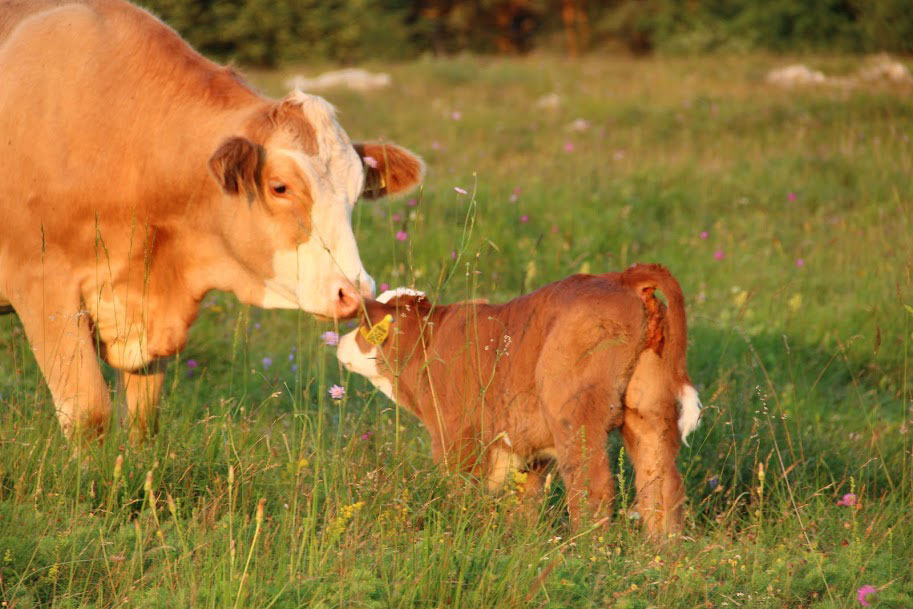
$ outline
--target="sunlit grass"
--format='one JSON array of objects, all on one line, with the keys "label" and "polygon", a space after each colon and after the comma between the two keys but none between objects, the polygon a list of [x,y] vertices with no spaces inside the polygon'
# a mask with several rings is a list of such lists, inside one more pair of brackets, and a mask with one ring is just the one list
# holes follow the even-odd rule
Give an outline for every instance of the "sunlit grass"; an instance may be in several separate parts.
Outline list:
[{"label": "sunlit grass", "polygon": [[[537,56],[516,60],[463,58],[388,66],[395,86],[369,95],[328,93],[353,139],[387,137],[424,155],[430,170],[423,191],[397,201],[358,204],[354,220],[363,260],[378,284],[415,285],[448,301],[473,296],[506,299],[573,272],[616,270],[637,261],[665,263],[686,290],[690,326],[689,368],[707,406],[701,427],[679,457],[689,497],[684,538],[664,545],[648,543],[622,504],[607,529],[569,530],[559,490],[535,506],[485,494],[474,481],[436,469],[421,426],[360,379],[346,376],[319,335],[332,327],[291,312],[250,310],[224,294],[207,296],[185,352],[170,363],[159,436],[145,446],[131,446],[121,431],[74,459],[61,438],[48,395],[14,316],[0,317],[0,599],[10,607],[401,607],[800,607],[856,607],[859,587],[873,585],[872,607],[913,606],[910,370],[913,240],[913,91],[903,88],[779,90],[762,83],[773,58],[632,61],[591,58],[578,62]],[[632,474],[614,437],[610,452],[630,504]],[[278,96],[283,74],[253,74],[253,80]],[[811,58],[814,66],[843,66],[846,58]],[[342,401],[329,397],[333,383],[347,387]],[[854,507],[836,504],[849,492],[859,499]],[[558,105],[537,104],[554,92]]]}]

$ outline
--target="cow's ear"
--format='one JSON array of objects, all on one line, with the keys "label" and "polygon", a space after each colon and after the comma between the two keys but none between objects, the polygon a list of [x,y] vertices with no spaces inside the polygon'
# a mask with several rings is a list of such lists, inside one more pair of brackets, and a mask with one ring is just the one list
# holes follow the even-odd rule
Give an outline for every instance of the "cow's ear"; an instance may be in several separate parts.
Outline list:
[{"label": "cow's ear", "polygon": [[258,189],[263,161],[263,148],[243,137],[233,137],[224,141],[217,149],[209,159],[208,166],[225,193],[237,194],[244,190],[252,194]]},{"label": "cow's ear", "polygon": [[390,195],[405,194],[417,186],[423,179],[425,168],[424,162],[410,151],[390,143],[381,143],[365,142],[353,144],[365,167],[365,181],[362,196],[369,199],[374,199]]}]

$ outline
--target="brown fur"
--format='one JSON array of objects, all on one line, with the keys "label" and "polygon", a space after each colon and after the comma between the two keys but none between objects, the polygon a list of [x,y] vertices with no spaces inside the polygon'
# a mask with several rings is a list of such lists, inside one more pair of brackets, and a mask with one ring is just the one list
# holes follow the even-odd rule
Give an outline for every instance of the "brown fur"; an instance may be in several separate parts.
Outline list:
[{"label": "brown fur", "polygon": [[[471,303],[432,307],[426,299],[403,295],[386,304],[367,302],[365,323],[376,323],[389,313],[394,316],[391,332],[377,357],[378,366],[392,384],[399,403],[416,415],[429,430],[434,460],[488,477],[505,454],[516,456],[516,463],[532,466],[543,451],[555,452],[568,492],[568,505],[573,522],[579,520],[584,496],[594,514],[611,508],[615,489],[604,445],[609,431],[620,428],[637,473],[638,506],[650,532],[677,531],[681,526],[682,485],[674,460],[679,447],[675,395],[688,380],[684,360],[685,333],[683,299],[677,281],[660,265],[636,265],[627,271],[598,276],[578,274],[501,305]],[[670,302],[668,313],[652,293],[659,286]],[[372,347],[358,334],[358,347],[366,354]]]}]

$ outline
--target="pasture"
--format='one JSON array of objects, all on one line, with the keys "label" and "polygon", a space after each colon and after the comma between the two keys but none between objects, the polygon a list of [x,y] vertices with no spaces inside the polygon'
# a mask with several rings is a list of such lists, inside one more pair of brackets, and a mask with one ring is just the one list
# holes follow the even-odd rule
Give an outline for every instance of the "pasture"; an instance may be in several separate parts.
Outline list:
[{"label": "pasture", "polygon": [[[148,607],[638,607],[913,607],[913,475],[911,397],[913,382],[913,86],[779,88],[764,83],[765,72],[788,61],[766,56],[637,60],[591,57],[576,61],[538,55],[522,59],[455,58],[386,66],[395,85],[367,95],[339,90],[324,95],[339,108],[340,121],[355,139],[384,135],[424,156],[429,168],[423,191],[397,201],[358,203],[353,220],[364,265],[379,283],[423,289],[446,302],[469,297],[507,299],[574,272],[619,270],[636,261],[665,263],[683,285],[689,313],[689,370],[705,404],[702,424],[678,457],[688,494],[684,537],[664,544],[647,541],[626,508],[633,500],[632,473],[616,436],[608,444],[619,490],[614,521],[604,528],[569,529],[559,487],[537,505],[522,504],[514,492],[489,496],[472,480],[434,467],[424,429],[362,379],[345,375],[320,335],[335,328],[298,313],[252,309],[223,294],[208,295],[185,352],[170,362],[158,436],[143,446],[132,446],[119,428],[74,458],[61,436],[50,398],[15,316],[0,317],[0,598],[5,608]],[[278,97],[292,70],[247,73],[253,84]],[[856,70],[859,58],[802,58],[832,74]],[[328,395],[333,384],[346,387],[342,400]]]}]

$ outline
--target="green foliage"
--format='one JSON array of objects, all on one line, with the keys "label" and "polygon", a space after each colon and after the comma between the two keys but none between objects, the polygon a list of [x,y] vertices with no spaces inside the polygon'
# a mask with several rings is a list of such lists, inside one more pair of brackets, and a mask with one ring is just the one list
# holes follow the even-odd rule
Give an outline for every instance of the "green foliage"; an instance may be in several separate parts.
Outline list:
[{"label": "green foliage", "polygon": [[[913,606],[909,548],[913,547],[910,354],[913,347],[913,151],[913,115],[905,89],[879,84],[851,90],[770,88],[762,77],[779,60],[758,55],[641,61],[590,57],[574,62],[541,54],[533,58],[428,60],[389,67],[402,87],[361,96],[341,91],[330,96],[352,138],[386,137],[421,153],[430,169],[423,191],[405,199],[358,203],[352,217],[362,257],[378,284],[413,285],[447,302],[473,296],[502,300],[585,268],[598,273],[640,261],[666,263],[684,285],[689,315],[689,370],[706,405],[701,426],[678,457],[688,494],[685,537],[666,544],[651,543],[628,515],[633,474],[614,433],[608,448],[620,491],[615,518],[604,530],[570,530],[559,486],[541,502],[485,493],[476,480],[434,466],[427,435],[414,420],[361,379],[347,375],[318,335],[332,327],[295,312],[254,310],[225,295],[207,295],[185,351],[170,362],[159,435],[142,446],[131,445],[122,429],[75,455],[61,438],[52,403],[15,315],[0,317],[0,597],[10,607],[456,607],[857,607],[857,589],[874,585],[873,608]],[[261,71],[251,80],[276,95],[286,74]],[[859,61],[851,57],[807,59],[828,72]],[[560,94],[557,108],[524,111],[553,90]],[[334,382],[346,386],[346,398],[333,402],[326,391]],[[859,497],[856,507],[836,504],[848,492]],[[265,497],[265,514],[258,532],[257,505]]]},{"label": "green foliage", "polygon": [[913,14],[904,0],[814,0],[803,2],[788,0],[701,0],[697,2],[686,0],[620,0],[595,15],[597,37],[617,39],[633,50],[642,52],[653,48],[670,53],[698,53],[712,51],[733,51],[766,50],[778,52],[816,51],[869,52],[882,51],[904,53],[913,52]]},{"label": "green foliage", "polygon": [[205,53],[250,64],[267,65],[306,59],[318,59],[348,62],[370,59],[394,59],[414,54],[406,44],[408,33],[404,25],[405,11],[402,0],[244,0],[240,2],[229,0],[142,0],[142,4],[177,30],[196,48]]}]

